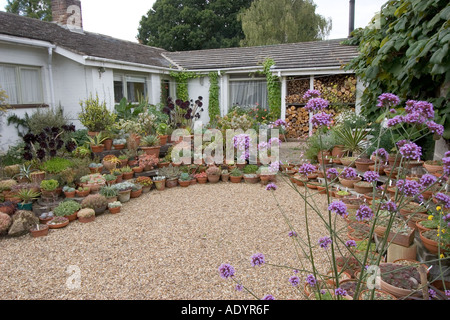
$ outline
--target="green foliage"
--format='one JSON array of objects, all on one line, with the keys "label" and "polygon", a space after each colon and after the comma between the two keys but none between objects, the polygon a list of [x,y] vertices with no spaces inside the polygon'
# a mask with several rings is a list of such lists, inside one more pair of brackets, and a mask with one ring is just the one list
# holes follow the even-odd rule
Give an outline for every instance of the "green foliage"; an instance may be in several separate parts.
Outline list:
[{"label": "green foliage", "polygon": [[73,162],[71,160],[59,157],[54,157],[46,161],[39,167],[40,169],[49,173],[59,173],[68,168],[73,166]]},{"label": "green foliage", "polygon": [[191,175],[190,177],[189,173],[185,172],[183,172],[180,174],[180,178],[178,178],[182,181],[190,181],[191,179]]},{"label": "green foliage", "polygon": [[55,215],[56,216],[68,216],[80,210],[81,209],[81,205],[76,201],[72,200],[68,200],[61,202],[53,211]]},{"label": "green foliage", "polygon": [[137,39],[144,44],[161,48],[170,51],[177,51],[220,48],[235,47],[239,46],[239,41],[244,38],[241,25],[237,20],[237,14],[242,10],[249,7],[253,0],[219,0],[215,1],[199,0],[157,0],[145,16],[140,20]]},{"label": "green foliage", "polygon": [[242,28],[246,37],[241,43],[242,46],[253,46],[310,41],[323,39],[328,35],[331,28],[331,20],[328,20],[316,13],[316,6],[312,0],[259,0],[253,2],[249,9],[242,12],[238,18],[242,23]]},{"label": "green foliage", "polygon": [[198,77],[201,76],[194,72],[185,72],[187,71],[178,72],[172,71],[171,73],[170,71],[170,76],[174,78],[176,82],[176,95],[177,99],[180,99],[184,101],[189,101],[188,84],[190,79],[193,79]]},{"label": "green foliage", "polygon": [[257,172],[258,170],[258,166],[253,164],[249,164],[244,167],[243,172],[245,174],[253,174]]},{"label": "green foliage", "polygon": [[40,188],[46,191],[53,191],[59,187],[59,182],[55,179],[45,179],[47,180],[43,180],[40,184]]},{"label": "green foliage", "polygon": [[106,106],[106,102],[100,102],[99,98],[97,93],[94,99],[91,94],[85,101],[80,102],[81,110],[78,116],[80,121],[89,131],[98,132],[102,131],[108,128],[114,124],[117,116],[115,113],[109,111]]},{"label": "green foliage", "polygon": [[418,100],[426,100],[434,104],[436,114],[435,121],[445,126],[444,138],[450,139],[450,108],[448,102],[450,95],[450,88],[447,84],[450,80],[450,56],[449,52],[450,34],[449,22],[450,18],[450,3],[446,0],[405,0],[395,1],[391,0],[386,2],[381,9],[380,16],[373,19],[372,24],[363,29],[354,30],[353,38],[345,43],[359,46],[360,55],[348,64],[346,68],[355,72],[358,77],[364,82],[366,87],[362,96],[363,113],[371,119],[377,119],[381,112],[376,106],[376,102],[379,95],[384,92],[390,92],[399,96],[404,102],[409,99]]},{"label": "green foliage", "polygon": [[276,64],[272,59],[266,59],[263,64],[264,70],[263,68],[263,73],[265,74],[267,82],[268,100],[269,107],[270,113],[270,120],[274,121],[280,118],[281,114],[281,83],[278,76],[273,75],[272,70],[271,72],[270,68]]},{"label": "green foliage", "polygon": [[361,153],[365,148],[363,144],[364,140],[367,136],[369,132],[362,128],[357,128],[353,129],[348,127],[340,127],[337,131],[336,129],[337,144],[341,144],[344,146],[343,148],[346,153],[351,156],[357,154]]},{"label": "green foliage", "polygon": [[136,106],[137,105],[130,103],[132,102],[128,102],[126,97],[123,97],[120,102],[119,104],[115,105],[115,112],[117,116],[118,119],[121,119],[128,120],[137,118],[138,114],[144,111],[144,107],[145,106],[140,103]]},{"label": "green foliage", "polygon": [[218,73],[213,71],[209,73],[210,86],[209,91],[209,103],[208,110],[209,114],[210,122],[215,122],[218,116],[220,116],[219,92],[219,83],[218,81],[219,77]]},{"label": "green foliage", "polygon": [[45,21],[52,21],[51,0],[9,0],[5,8],[7,12],[38,19]]}]

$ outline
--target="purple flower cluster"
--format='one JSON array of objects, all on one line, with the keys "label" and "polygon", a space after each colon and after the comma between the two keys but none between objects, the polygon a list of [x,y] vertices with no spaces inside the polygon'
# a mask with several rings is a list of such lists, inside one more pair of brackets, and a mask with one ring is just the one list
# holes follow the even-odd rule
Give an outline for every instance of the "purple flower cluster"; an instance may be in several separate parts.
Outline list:
[{"label": "purple flower cluster", "polygon": [[374,215],[374,214],[371,208],[366,205],[361,205],[358,210],[357,210],[355,215],[357,220],[360,221],[368,221],[372,219]]},{"label": "purple flower cluster", "polygon": [[399,115],[392,118],[387,121],[387,127],[390,128],[394,127],[399,124],[403,122],[404,121],[404,117],[400,115]]},{"label": "purple flower cluster", "polygon": [[342,172],[342,177],[348,179],[352,179],[357,177],[357,173],[355,169],[351,167],[346,167]]},{"label": "purple flower cluster", "polygon": [[320,247],[325,249],[329,247],[328,246],[332,243],[332,239],[331,238],[326,236],[326,237],[321,238],[319,239],[319,243]]},{"label": "purple flower cluster", "polygon": [[382,161],[387,161],[389,157],[389,154],[384,148],[380,148],[376,150],[371,154],[374,156],[381,158]]},{"label": "purple flower cluster", "polygon": [[315,287],[317,283],[317,281],[315,277],[311,274],[309,274],[306,278],[306,283],[311,287]]},{"label": "purple flower cluster", "polygon": [[292,276],[289,279],[289,283],[290,281],[291,285],[295,287],[296,285],[297,287],[300,281],[299,277],[297,276]]},{"label": "purple flower cluster", "polygon": [[239,284],[237,284],[235,288],[236,291],[242,291],[243,289],[243,285]]},{"label": "purple flower cluster", "polygon": [[308,111],[310,112],[319,111],[324,109],[328,107],[329,103],[327,100],[320,98],[311,98],[307,103],[304,108]]},{"label": "purple flower cluster", "polygon": [[397,209],[397,205],[392,201],[387,201],[389,202],[384,202],[382,203],[380,208],[383,210],[386,210],[390,212],[395,212]]},{"label": "purple flower cluster", "polygon": [[378,98],[377,103],[377,107],[391,107],[396,106],[400,104],[400,100],[399,97],[394,94],[390,93],[382,93]]},{"label": "purple flower cluster", "polygon": [[324,112],[320,112],[322,113],[318,113],[312,116],[311,121],[313,126],[318,127],[326,126],[327,127],[332,124],[331,123],[332,119],[332,115]]},{"label": "purple flower cluster", "polygon": [[308,92],[307,90],[303,96],[303,99],[308,100],[312,98],[317,98],[321,96],[321,95],[320,91],[316,90],[308,90]]},{"label": "purple flower cluster", "polygon": [[256,266],[260,266],[264,264],[265,263],[265,259],[264,255],[260,253],[257,253],[251,256],[251,266],[255,267]]},{"label": "purple flower cluster", "polygon": [[374,171],[366,171],[363,176],[365,181],[370,182],[376,182],[379,178],[380,177],[378,173]]},{"label": "purple flower cluster", "polygon": [[411,142],[410,140],[402,139],[404,140],[399,140],[396,144],[397,147],[400,148],[404,146],[406,144]]},{"label": "purple flower cluster", "polygon": [[445,208],[450,208],[450,196],[447,195],[441,192],[438,193],[434,195],[436,196],[434,196],[437,201],[443,205],[444,205]]},{"label": "purple flower cluster", "polygon": [[336,168],[330,168],[326,170],[327,179],[330,180],[335,179],[339,174],[339,173]]},{"label": "purple flower cluster", "polygon": [[346,290],[341,288],[336,288],[335,291],[335,295],[338,296],[346,296],[347,294]]},{"label": "purple flower cluster", "polygon": [[277,188],[276,184],[272,183],[271,183],[267,184],[267,185],[265,189],[268,190],[277,190]]},{"label": "purple flower cluster", "polygon": [[313,165],[309,163],[303,163],[298,170],[299,174],[303,175],[307,175],[315,171],[316,171],[317,168]]},{"label": "purple flower cluster", "polygon": [[262,299],[263,300],[274,300],[276,299],[272,296],[274,295],[267,294],[269,295],[265,295]]},{"label": "purple flower cluster", "polygon": [[289,231],[288,235],[290,236],[288,237],[297,237],[297,233],[294,231]]},{"label": "purple flower cluster", "polygon": [[427,120],[426,125],[429,131],[438,135],[438,136],[442,136],[444,132],[444,126],[436,123],[433,121],[428,121]]},{"label": "purple flower cluster", "polygon": [[221,277],[225,279],[230,278],[228,277],[232,277],[235,275],[235,271],[234,267],[229,264],[221,264],[219,267],[219,272]]},{"label": "purple flower cluster", "polygon": [[443,172],[445,176],[449,176],[450,174],[450,155],[446,153],[442,159],[443,167]]},{"label": "purple flower cluster", "polygon": [[347,242],[346,240],[345,246],[348,247],[356,247],[356,245],[357,245],[355,240],[348,240]]},{"label": "purple flower cluster", "polygon": [[334,201],[329,205],[328,210],[329,210],[341,216],[342,217],[346,217],[348,214],[347,207],[345,203],[340,200],[336,200],[338,201]]},{"label": "purple flower cluster", "polygon": [[418,194],[419,194],[422,189],[422,187],[417,181],[413,180],[399,180],[396,182],[396,186],[400,192],[404,194],[407,197],[412,197]]},{"label": "purple flower cluster", "polygon": [[413,142],[411,142],[403,145],[399,150],[400,154],[406,159],[419,161],[421,156],[422,156],[422,148]]},{"label": "purple flower cluster", "polygon": [[419,180],[419,184],[420,184],[425,188],[426,188],[432,185],[437,182],[437,177],[433,175],[429,174],[424,174]]},{"label": "purple flower cluster", "polygon": [[432,104],[426,101],[422,101],[408,100],[405,104],[405,111],[410,114],[415,113],[419,114],[420,116],[425,118],[428,119],[433,119],[435,115],[434,110],[434,108]]},{"label": "purple flower cluster", "polygon": [[250,136],[246,134],[240,134],[233,137],[233,141],[234,147],[243,152],[242,156],[240,157],[244,158],[244,160],[249,158],[250,140]]}]

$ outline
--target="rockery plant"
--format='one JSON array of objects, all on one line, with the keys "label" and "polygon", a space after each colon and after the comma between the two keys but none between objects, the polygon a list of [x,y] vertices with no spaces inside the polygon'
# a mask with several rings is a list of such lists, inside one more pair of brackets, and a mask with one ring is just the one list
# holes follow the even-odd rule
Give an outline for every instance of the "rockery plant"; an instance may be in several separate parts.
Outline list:
[{"label": "rockery plant", "polygon": [[[266,265],[292,270],[292,275],[286,280],[300,295],[307,291],[312,293],[303,297],[317,299],[327,299],[331,297],[338,300],[348,298],[348,294],[340,282],[342,271],[351,269],[357,281],[351,292],[355,298],[367,287],[371,290],[369,297],[375,300],[378,287],[375,276],[369,282],[370,274],[376,275],[386,250],[393,242],[386,237],[380,237],[374,251],[374,235],[378,219],[384,219],[385,235],[394,230],[393,225],[397,218],[407,219],[400,214],[400,210],[412,202],[420,203],[430,209],[435,211],[432,198],[424,199],[421,193],[437,185],[441,191],[445,187],[450,170],[450,152],[447,152],[442,160],[443,166],[443,175],[434,179],[423,179],[418,181],[406,179],[406,172],[400,171],[395,181],[388,175],[385,186],[396,185],[395,194],[388,197],[387,188],[378,188],[379,177],[377,166],[382,165],[381,161],[376,161],[374,170],[365,173],[363,179],[372,184],[373,195],[382,193],[381,200],[371,204],[361,201],[355,209],[350,209],[344,199],[331,198],[331,190],[341,176],[355,173],[349,168],[339,171],[327,172],[326,163],[322,161],[320,170],[329,173],[324,181],[326,189],[327,209],[324,213],[315,203],[314,197],[317,193],[306,187],[299,187],[294,183],[289,183],[299,197],[299,212],[303,217],[302,225],[298,226],[280,209],[282,220],[286,222],[289,229],[285,236],[292,238],[298,258],[298,265],[283,266],[272,264],[266,260],[264,253],[257,252],[250,257],[250,265],[257,268]],[[390,151],[397,155],[398,166],[407,168],[410,163],[420,160],[423,151],[416,141],[429,134],[441,137],[445,128],[433,121],[434,115],[433,105],[426,101],[418,101],[408,100],[403,106],[399,97],[390,93],[383,93],[378,100],[378,107],[383,109],[385,119],[377,138],[368,143],[362,151],[375,150],[372,156],[383,156],[387,159]],[[321,93],[316,90],[310,90],[304,95],[308,102],[305,107],[312,115],[311,122],[317,130],[325,132],[332,123],[332,116],[324,111],[330,103],[320,97]],[[276,299],[272,294],[260,295],[244,285],[238,277],[232,264],[224,263],[218,269],[221,278],[234,280],[236,290],[245,292],[257,299]],[[355,240],[350,239],[346,228],[339,227],[339,223],[351,214],[356,222],[366,224],[365,246],[360,248]],[[449,244],[448,235],[450,231],[450,214],[442,216],[440,227],[440,248]],[[389,136],[393,139],[395,150],[387,151],[378,146],[381,136]],[[323,225],[322,234],[317,241],[312,233],[317,232],[317,225],[310,226],[311,215],[317,216]],[[444,269],[442,265],[447,253],[441,249],[435,259],[427,262],[435,263],[442,274]],[[439,205],[450,209],[450,196],[442,192],[437,194]],[[308,163],[303,163],[298,170],[300,174],[307,175],[318,169]],[[270,183],[265,187],[274,197],[277,202],[277,184]],[[331,289],[325,290],[318,284],[327,282],[331,278],[334,284]],[[326,265],[318,264],[318,255],[328,257]],[[421,294],[423,286],[419,285],[411,289]],[[306,232],[300,237],[297,232],[300,228]],[[380,275],[385,279],[391,278],[386,275]]]}]

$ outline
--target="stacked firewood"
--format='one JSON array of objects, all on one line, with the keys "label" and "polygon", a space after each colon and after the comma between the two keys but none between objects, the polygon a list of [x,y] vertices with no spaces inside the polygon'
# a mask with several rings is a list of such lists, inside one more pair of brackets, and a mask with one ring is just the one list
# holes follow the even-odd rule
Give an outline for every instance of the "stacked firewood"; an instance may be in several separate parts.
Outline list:
[{"label": "stacked firewood", "polygon": [[299,106],[289,106],[286,111],[286,138],[296,138],[300,137],[307,136],[309,132],[309,114],[303,107]]},{"label": "stacked firewood", "polygon": [[287,90],[286,103],[289,104],[296,103],[303,104],[307,102],[307,100],[303,99],[303,96],[306,91],[310,89],[310,82],[309,78],[307,79],[301,79],[289,78],[287,82]]},{"label": "stacked firewood", "polygon": [[355,103],[356,97],[356,78],[352,75],[335,75],[322,78],[314,79],[314,88],[322,93],[321,97],[327,100],[332,104],[344,104]]}]

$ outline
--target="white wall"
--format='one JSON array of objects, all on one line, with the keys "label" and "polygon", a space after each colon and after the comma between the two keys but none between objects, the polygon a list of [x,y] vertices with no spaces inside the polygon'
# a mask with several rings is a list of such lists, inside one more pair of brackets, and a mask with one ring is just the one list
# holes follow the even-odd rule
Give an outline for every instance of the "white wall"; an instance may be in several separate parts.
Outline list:
[{"label": "white wall", "polygon": [[200,112],[201,118],[200,116],[200,121],[205,125],[209,123],[209,114],[208,110],[209,100],[209,90],[210,84],[209,77],[205,75],[204,77],[196,78],[190,80],[188,86],[189,99],[197,100],[200,95],[203,99],[202,98],[204,112]]}]

